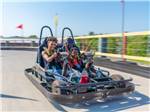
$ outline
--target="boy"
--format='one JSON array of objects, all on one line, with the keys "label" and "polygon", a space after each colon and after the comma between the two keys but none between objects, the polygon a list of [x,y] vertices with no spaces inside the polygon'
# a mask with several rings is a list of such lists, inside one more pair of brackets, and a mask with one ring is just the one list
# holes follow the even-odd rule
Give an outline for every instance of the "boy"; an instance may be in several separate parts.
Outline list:
[{"label": "boy", "polygon": [[62,69],[61,65],[62,64],[57,61],[58,59],[58,53],[54,52],[56,51],[57,41],[58,40],[54,37],[49,37],[47,40],[47,42],[48,48],[44,48],[44,52],[43,50],[42,53],[43,58],[46,62],[48,66],[47,65],[47,69],[51,72],[56,73],[54,74],[59,74],[60,76],[61,72],[61,68]]}]

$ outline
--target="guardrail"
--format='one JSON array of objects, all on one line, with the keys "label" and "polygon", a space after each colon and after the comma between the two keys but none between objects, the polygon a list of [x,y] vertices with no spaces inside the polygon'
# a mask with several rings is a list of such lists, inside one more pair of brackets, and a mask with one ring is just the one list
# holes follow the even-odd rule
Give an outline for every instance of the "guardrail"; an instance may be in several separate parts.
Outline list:
[{"label": "guardrail", "polygon": [[[144,61],[150,62],[150,57],[146,57],[134,56],[124,55],[124,58],[127,59],[135,60]],[[99,52],[95,52],[95,55],[98,56],[105,56],[109,57],[120,58],[121,60],[122,56],[123,55],[118,54],[104,53]]]},{"label": "guardrail", "polygon": [[36,51],[37,49],[37,47],[33,47],[19,46],[2,46],[1,45],[0,50],[17,50],[30,51]]}]

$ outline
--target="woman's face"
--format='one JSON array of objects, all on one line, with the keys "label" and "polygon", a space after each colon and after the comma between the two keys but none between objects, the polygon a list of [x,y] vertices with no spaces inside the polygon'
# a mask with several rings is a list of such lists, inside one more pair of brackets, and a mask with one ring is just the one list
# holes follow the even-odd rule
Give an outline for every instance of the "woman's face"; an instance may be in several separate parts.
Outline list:
[{"label": "woman's face", "polygon": [[54,50],[56,47],[57,43],[54,41],[49,41],[48,44],[48,48],[52,50]]}]

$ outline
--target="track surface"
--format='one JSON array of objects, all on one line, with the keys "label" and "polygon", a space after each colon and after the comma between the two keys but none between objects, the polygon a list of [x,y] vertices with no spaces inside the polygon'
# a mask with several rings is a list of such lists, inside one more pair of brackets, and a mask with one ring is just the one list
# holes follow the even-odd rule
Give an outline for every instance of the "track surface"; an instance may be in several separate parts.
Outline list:
[{"label": "track surface", "polygon": [[121,74],[125,76],[126,77],[131,77],[135,80],[132,81],[136,84],[136,89],[134,93],[129,95],[130,96],[121,96],[113,98],[109,98],[105,101],[93,100],[93,101],[76,104],[71,104],[67,106],[56,104],[58,103],[54,102],[49,103],[47,99],[45,98],[41,92],[36,89],[34,85],[25,77],[24,73],[24,69],[33,66],[36,58],[36,52],[28,51],[2,51],[0,56],[2,64],[1,69],[2,73],[1,79],[3,80],[0,80],[2,84],[1,83],[0,98],[0,105],[2,105],[2,111],[45,111],[52,112],[63,111],[76,112],[80,111],[89,112],[87,111],[94,112],[102,112],[106,111],[109,112],[122,111],[127,112],[131,111],[138,112],[146,112],[150,111],[150,94],[149,90],[150,84],[150,79],[138,76],[131,74],[118,71],[106,68],[100,67],[106,70],[109,70],[111,74]]}]

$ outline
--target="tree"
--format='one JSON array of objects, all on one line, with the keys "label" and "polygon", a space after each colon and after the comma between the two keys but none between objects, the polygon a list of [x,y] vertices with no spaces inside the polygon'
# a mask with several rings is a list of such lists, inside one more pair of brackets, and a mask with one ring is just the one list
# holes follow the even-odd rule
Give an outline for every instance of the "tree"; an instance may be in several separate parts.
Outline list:
[{"label": "tree", "polygon": [[27,38],[39,38],[35,35],[31,35]]},{"label": "tree", "polygon": [[90,33],[89,31],[89,35],[94,35],[95,33],[91,31]]}]

